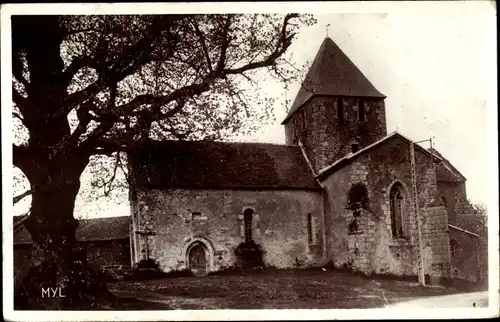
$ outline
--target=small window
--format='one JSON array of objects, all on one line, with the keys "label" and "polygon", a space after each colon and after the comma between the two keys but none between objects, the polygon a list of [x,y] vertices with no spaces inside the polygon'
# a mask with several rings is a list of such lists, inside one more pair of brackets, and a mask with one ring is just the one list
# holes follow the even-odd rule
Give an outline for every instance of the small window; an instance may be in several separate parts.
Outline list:
[{"label": "small window", "polygon": [[363,99],[359,99],[358,109],[359,121],[360,122],[365,122],[365,103]]},{"label": "small window", "polygon": [[455,239],[451,239],[450,242],[450,246],[451,256],[453,256],[454,257],[459,255],[459,244]]},{"label": "small window", "polygon": [[343,99],[341,98],[337,98],[337,119],[341,121],[344,119],[344,112]]},{"label": "small window", "polygon": [[359,151],[359,145],[358,143],[354,143],[352,144],[351,145],[351,149],[352,153],[357,153],[355,152]]},{"label": "small window", "polygon": [[297,135],[296,124],[295,117],[292,117],[291,126],[291,130],[290,128],[292,139],[292,144],[295,144],[296,142]]},{"label": "small window", "polygon": [[448,207],[447,199],[443,196],[441,198],[442,203],[444,207]]},{"label": "small window", "polygon": [[368,195],[368,191],[366,187],[363,183],[354,183],[350,188],[347,194],[347,209],[354,210],[358,210],[361,208],[368,208],[368,202],[369,204]]},{"label": "small window", "polygon": [[202,213],[200,212],[192,212],[192,220],[198,220],[202,219]]},{"label": "small window", "polygon": [[303,115],[302,110],[296,113],[297,123],[297,127],[298,133],[301,133],[303,129],[304,123]]},{"label": "small window", "polygon": [[244,228],[245,242],[251,242],[253,239],[253,231],[252,226],[253,214],[253,210],[251,209],[246,209],[244,212]]},{"label": "small window", "polygon": [[302,108],[302,120],[303,122],[302,127],[303,125],[303,130],[305,130],[307,125],[307,115],[305,109],[306,108]]},{"label": "small window", "polygon": [[307,216],[307,224],[308,240],[309,244],[312,244],[313,240],[313,228],[312,219],[312,215],[309,213]]}]

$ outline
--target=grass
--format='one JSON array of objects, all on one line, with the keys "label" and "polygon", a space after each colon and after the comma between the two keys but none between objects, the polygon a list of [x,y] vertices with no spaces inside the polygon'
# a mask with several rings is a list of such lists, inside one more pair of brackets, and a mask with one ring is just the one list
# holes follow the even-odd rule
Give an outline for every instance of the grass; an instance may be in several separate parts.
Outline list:
[{"label": "grass", "polygon": [[463,291],[453,287],[421,287],[417,283],[408,281],[400,281],[385,277],[367,277],[346,272],[314,270],[273,270],[251,274],[237,274],[221,276],[189,277],[184,277],[137,281],[120,281],[111,283],[107,286],[119,297],[137,300],[136,306],[149,305],[143,309],[302,309],[349,308],[375,308],[417,297],[452,294]]}]

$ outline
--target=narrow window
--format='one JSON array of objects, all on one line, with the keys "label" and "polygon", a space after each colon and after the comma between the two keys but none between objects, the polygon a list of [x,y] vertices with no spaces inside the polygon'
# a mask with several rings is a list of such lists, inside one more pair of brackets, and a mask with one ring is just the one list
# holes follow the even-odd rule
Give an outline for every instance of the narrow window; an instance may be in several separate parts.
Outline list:
[{"label": "narrow window", "polygon": [[297,121],[297,127],[298,133],[301,133],[303,129],[303,116],[302,111],[300,111],[296,113]]},{"label": "narrow window", "polygon": [[359,121],[360,122],[365,122],[365,108],[364,101],[363,99],[359,99],[358,109]]},{"label": "narrow window", "polygon": [[359,147],[358,143],[355,143],[351,144],[351,149],[352,153],[356,153],[359,149]]},{"label": "narrow window", "polygon": [[312,215],[309,213],[307,216],[307,224],[308,238],[309,244],[312,244],[313,240],[313,228],[312,219]]},{"label": "narrow window", "polygon": [[245,238],[245,242],[250,242],[253,240],[252,231],[253,209],[246,209],[244,212],[244,226]]},{"label": "narrow window", "polygon": [[296,128],[296,122],[295,117],[292,117],[291,124],[291,130],[292,140],[292,144],[295,144],[296,142],[297,133]]},{"label": "narrow window", "polygon": [[337,119],[341,121],[342,121],[344,117],[343,100],[342,98],[337,98]]},{"label": "narrow window", "polygon": [[299,127],[299,122],[298,117],[299,119],[298,113],[295,113],[294,117],[293,115],[293,144],[297,144],[297,143],[299,139],[300,132]]},{"label": "narrow window", "polygon": [[302,123],[303,129],[304,130],[305,130],[307,125],[306,114],[305,108],[302,108],[302,117],[303,125]]},{"label": "narrow window", "polygon": [[201,212],[192,212],[192,220],[199,220],[203,217],[202,216]]},{"label": "narrow window", "polygon": [[442,195],[441,199],[443,206],[448,207],[447,201],[445,197],[443,196]]},{"label": "narrow window", "polygon": [[450,242],[450,246],[451,256],[453,256],[454,257],[459,255],[459,246],[458,242],[454,239],[451,239]]},{"label": "narrow window", "polygon": [[391,218],[392,234],[394,238],[400,238],[405,237],[404,220],[404,197],[402,185],[399,183],[395,183],[392,187],[390,191],[390,206]]}]

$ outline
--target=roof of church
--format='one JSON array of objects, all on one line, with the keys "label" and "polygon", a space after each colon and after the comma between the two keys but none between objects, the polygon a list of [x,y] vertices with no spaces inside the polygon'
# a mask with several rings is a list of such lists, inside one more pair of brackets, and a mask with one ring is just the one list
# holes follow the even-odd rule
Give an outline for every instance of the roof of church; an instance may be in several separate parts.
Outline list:
[{"label": "roof of church", "polygon": [[284,120],[282,124],[286,123],[292,114],[314,95],[324,95],[347,96],[366,97],[385,98],[386,96],[379,92],[370,82],[349,58],[337,45],[333,40],[327,37],[323,42],[307,74],[287,116]]},{"label": "roof of church", "polygon": [[[78,220],[79,224],[76,233],[77,240],[82,241],[95,241],[112,240],[129,238],[129,234],[130,216],[119,216],[117,217],[109,217],[85,219]],[[22,225],[19,229],[14,231],[14,245],[25,244],[31,244],[32,240],[31,236],[27,229]],[[22,216],[14,216],[14,223],[20,223],[27,217],[19,218]]]},{"label": "roof of church", "polygon": [[[412,141],[398,132],[395,131],[377,141],[361,149],[355,153],[351,153],[336,161],[330,165],[324,168],[319,171],[316,177],[323,177],[333,171],[342,167],[358,156],[369,150],[378,146],[382,143],[394,137],[399,137],[408,142],[412,142]],[[425,149],[418,144],[415,144],[415,148],[439,161],[443,160],[440,155],[434,153]],[[439,175],[438,180],[439,182]]]},{"label": "roof of church", "polygon": [[448,223],[448,227],[449,227],[456,230],[463,232],[469,235],[471,235],[475,237],[479,237],[479,235],[468,230],[461,228],[460,227],[449,224]]},{"label": "roof of church", "polygon": [[445,158],[444,158],[440,152],[433,148],[429,148],[428,150],[438,156],[443,160],[436,165],[436,172],[437,180],[443,182],[461,182],[466,181],[466,179],[459,170],[458,170]]},{"label": "roof of church", "polygon": [[138,186],[146,186],[164,189],[173,188],[240,189],[320,189],[305,159],[299,146],[258,143],[195,141],[152,141],[145,144],[142,148],[129,152],[129,159],[132,172]]}]

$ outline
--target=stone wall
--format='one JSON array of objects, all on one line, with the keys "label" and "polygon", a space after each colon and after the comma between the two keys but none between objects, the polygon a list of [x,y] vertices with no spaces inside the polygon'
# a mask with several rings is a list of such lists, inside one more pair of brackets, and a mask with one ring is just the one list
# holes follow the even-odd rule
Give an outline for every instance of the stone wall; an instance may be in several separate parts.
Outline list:
[{"label": "stone wall", "polygon": [[87,260],[90,266],[98,270],[102,269],[106,266],[121,265],[127,267],[131,267],[130,248],[130,243],[129,239],[123,239],[119,240],[110,240],[86,242],[85,244],[87,255]]},{"label": "stone wall", "polygon": [[338,102],[336,97],[317,95],[307,102],[285,123],[286,144],[297,144],[299,137],[304,146],[316,172],[351,152],[351,144],[357,143],[360,149],[386,136],[386,121],[384,101],[365,98],[365,122],[360,122],[358,116],[359,99],[352,97],[343,97],[343,119],[339,119],[337,114]]},{"label": "stone wall", "polygon": [[[409,145],[407,141],[396,136],[359,155],[348,164],[322,180],[328,195],[325,206],[326,224],[327,258],[337,266],[350,266],[368,274],[372,273],[404,275],[417,275],[416,246],[415,239],[417,235],[414,206],[411,201],[411,179]],[[427,274],[448,276],[449,272],[449,247],[446,227],[447,221],[446,211],[439,201],[436,182],[429,156],[416,148],[416,169],[420,211],[423,224],[422,228],[424,253],[426,266],[425,270]],[[401,183],[404,193],[403,212],[406,216],[405,221],[408,231],[406,238],[393,239],[391,229],[390,203],[389,190],[395,182]],[[356,234],[350,233],[349,224],[354,218],[354,210],[346,209],[348,190],[356,183],[362,184],[367,188],[368,202],[360,209],[359,224],[360,231]]]},{"label": "stone wall", "polygon": [[457,246],[454,253],[451,257],[451,276],[454,278],[458,278],[473,281],[478,281],[479,276],[478,255],[478,239],[477,237],[455,229],[451,228],[449,232],[450,244],[455,241]]},{"label": "stone wall", "polygon": [[462,211],[461,202],[462,200],[466,200],[466,191],[465,182],[448,182],[438,181],[438,190],[441,197],[446,201],[446,205],[448,216],[448,220],[450,224],[457,225],[457,213]]},{"label": "stone wall", "polygon": [[[293,267],[298,264],[303,265],[313,265],[323,262],[323,205],[321,191],[289,190],[194,190],[180,189],[166,190],[139,190],[137,194],[138,206],[133,209],[141,209],[134,214],[135,230],[150,229],[155,235],[138,237],[134,248],[137,253],[133,258],[138,261],[145,257],[148,251],[150,257],[156,259],[164,271],[188,268],[188,249],[195,243],[202,244],[207,254],[209,271],[215,271],[236,265],[234,250],[244,239],[243,214],[248,207],[254,211],[252,231],[254,241],[264,249],[264,264],[280,268]],[[313,240],[309,242],[307,216],[310,212],[312,216]],[[194,212],[199,213],[193,218]]]}]

